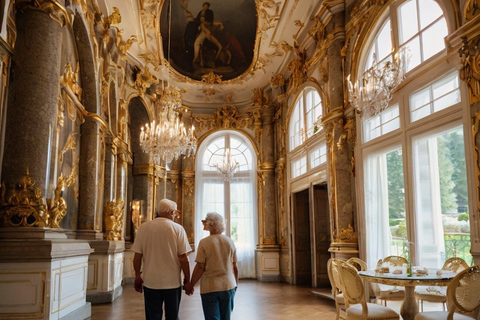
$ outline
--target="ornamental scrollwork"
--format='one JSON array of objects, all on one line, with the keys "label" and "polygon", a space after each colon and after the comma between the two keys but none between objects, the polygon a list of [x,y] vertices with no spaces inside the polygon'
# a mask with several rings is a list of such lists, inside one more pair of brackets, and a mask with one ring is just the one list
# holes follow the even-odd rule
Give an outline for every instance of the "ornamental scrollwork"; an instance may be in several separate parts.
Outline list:
[{"label": "ornamental scrollwork", "polygon": [[338,237],[336,231],[334,238],[335,242],[339,242],[356,243],[358,238],[357,234],[352,226],[349,224],[347,228],[341,228],[339,232],[338,233]]},{"label": "ornamental scrollwork", "polygon": [[193,116],[198,126],[199,131],[206,130],[222,128],[225,129],[232,129],[230,128],[238,129],[246,127],[249,122],[250,118],[249,116],[241,115],[240,114],[235,106],[230,105],[226,105],[221,107],[214,112],[213,118],[210,116]]},{"label": "ornamental scrollwork", "polygon": [[480,101],[480,35],[475,38],[468,41],[466,37],[462,37],[463,44],[459,51],[461,58],[463,67],[460,71],[460,78],[465,81],[467,85],[469,90],[469,94],[470,104],[472,105],[475,103]]}]

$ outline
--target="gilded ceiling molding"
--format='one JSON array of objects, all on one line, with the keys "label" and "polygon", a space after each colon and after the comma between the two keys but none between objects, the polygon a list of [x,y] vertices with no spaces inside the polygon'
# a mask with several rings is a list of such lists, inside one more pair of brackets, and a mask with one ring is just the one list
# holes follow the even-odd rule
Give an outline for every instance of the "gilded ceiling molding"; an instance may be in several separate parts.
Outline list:
[{"label": "gilded ceiling molding", "polygon": [[480,35],[477,35],[475,38],[468,40],[467,37],[462,37],[462,42],[463,44],[459,51],[463,67],[460,71],[460,78],[465,81],[468,87],[469,91],[469,98],[470,106],[480,101]]},{"label": "gilded ceiling molding", "polygon": [[471,20],[476,16],[480,14],[480,0],[468,0],[465,6],[464,14],[466,21],[470,21]]},{"label": "gilded ceiling molding", "polygon": [[22,11],[26,9],[32,9],[42,11],[48,14],[52,20],[60,24],[61,27],[66,26],[64,25],[72,26],[72,22],[70,16],[70,14],[62,4],[55,0],[37,0],[33,1],[29,0],[17,0],[16,5],[18,10]]},{"label": "gilded ceiling molding", "polygon": [[212,71],[209,72],[211,73],[206,74],[201,77],[203,83],[210,84],[214,84],[216,83],[221,84],[222,82],[222,75],[218,75],[216,74]]},{"label": "gilded ceiling molding", "polygon": [[116,34],[116,44],[119,52],[123,60],[124,59],[125,61],[127,51],[132,47],[133,43],[138,41],[136,36],[133,35],[125,41],[123,39],[123,30],[119,29]]},{"label": "gilded ceiling molding", "polygon": [[147,89],[151,87],[153,84],[157,84],[160,82],[159,81],[156,76],[152,74],[147,66],[143,69],[136,73],[134,86],[129,86],[134,89],[138,91],[139,96],[143,97]]}]

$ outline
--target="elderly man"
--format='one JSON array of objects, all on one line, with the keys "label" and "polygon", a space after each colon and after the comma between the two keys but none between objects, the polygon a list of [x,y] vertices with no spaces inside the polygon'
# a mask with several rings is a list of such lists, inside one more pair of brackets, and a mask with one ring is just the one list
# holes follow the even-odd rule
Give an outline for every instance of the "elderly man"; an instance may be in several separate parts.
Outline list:
[{"label": "elderly man", "polygon": [[[159,213],[155,219],[144,224],[138,229],[136,239],[131,249],[135,252],[134,260],[135,282],[135,290],[140,293],[144,292],[146,320],[161,320],[163,312],[163,303],[165,303],[165,314],[166,320],[177,320],[182,291],[181,271],[183,271],[185,284],[190,283],[190,274],[189,261],[187,255],[191,250],[184,228],[180,225],[174,222],[177,212],[177,204],[170,200],[164,199],[159,202]],[[142,260],[143,258],[143,273],[141,272]]]}]

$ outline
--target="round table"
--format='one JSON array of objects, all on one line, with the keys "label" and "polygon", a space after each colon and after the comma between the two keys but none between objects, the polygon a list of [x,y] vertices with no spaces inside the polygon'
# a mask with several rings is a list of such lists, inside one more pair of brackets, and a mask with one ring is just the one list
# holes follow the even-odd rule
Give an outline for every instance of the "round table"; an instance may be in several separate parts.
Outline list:
[{"label": "round table", "polygon": [[371,270],[358,272],[363,279],[370,282],[394,286],[401,286],[405,287],[405,296],[400,311],[401,316],[405,320],[414,320],[415,315],[418,313],[418,306],[414,296],[415,286],[419,285],[428,286],[447,286],[451,280],[455,277],[456,273],[443,271],[441,275],[437,275],[437,269],[429,269],[429,274],[425,275],[414,275],[408,276],[405,274],[377,273]]}]

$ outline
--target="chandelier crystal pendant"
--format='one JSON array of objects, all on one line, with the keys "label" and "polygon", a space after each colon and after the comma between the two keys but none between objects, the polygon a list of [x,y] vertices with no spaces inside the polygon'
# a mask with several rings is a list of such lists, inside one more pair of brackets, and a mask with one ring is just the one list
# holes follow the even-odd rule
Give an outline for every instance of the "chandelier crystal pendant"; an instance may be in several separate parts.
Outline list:
[{"label": "chandelier crystal pendant", "polygon": [[236,171],[239,167],[239,163],[236,159],[232,159],[230,151],[230,148],[225,148],[224,154],[221,163],[216,163],[213,165],[217,168],[218,172],[223,179],[225,181],[229,181],[233,176]]},{"label": "chandelier crystal pendant", "polygon": [[186,129],[181,119],[182,100],[180,90],[173,86],[167,86],[164,90],[161,99],[157,100],[155,120],[141,128],[140,139],[140,144],[144,152],[152,154],[155,165],[160,165],[161,159],[168,165],[173,159],[177,160],[181,154],[188,157],[196,153],[197,141],[193,124],[190,128]]},{"label": "chandelier crystal pendant", "polygon": [[387,108],[392,98],[393,92],[398,85],[404,80],[409,59],[408,48],[402,47],[392,60],[385,63],[378,63],[374,52],[373,56],[372,67],[364,72],[361,78],[354,85],[350,80],[350,74],[347,79],[348,91],[348,100],[352,106],[356,109],[363,119],[371,117],[381,112]]}]

